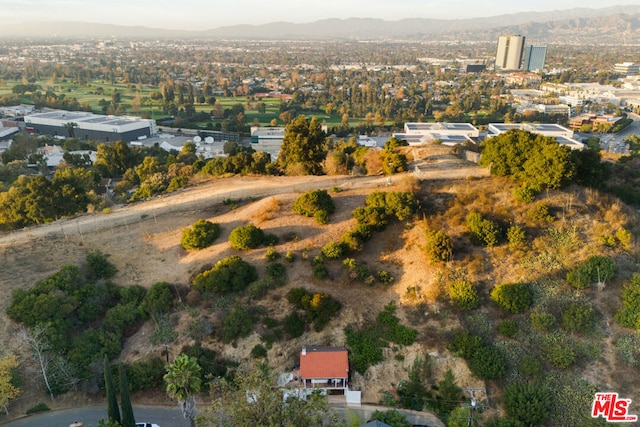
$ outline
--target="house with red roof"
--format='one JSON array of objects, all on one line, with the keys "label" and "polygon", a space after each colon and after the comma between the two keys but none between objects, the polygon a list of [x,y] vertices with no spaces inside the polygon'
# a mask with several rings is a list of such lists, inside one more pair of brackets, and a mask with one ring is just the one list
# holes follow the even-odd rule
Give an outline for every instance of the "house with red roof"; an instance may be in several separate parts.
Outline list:
[{"label": "house with red roof", "polygon": [[345,393],[348,389],[348,378],[349,374],[348,351],[342,347],[324,347],[316,346],[304,347],[303,345],[300,355],[300,378],[304,388],[314,388],[323,389],[328,391],[335,390],[341,390]]}]

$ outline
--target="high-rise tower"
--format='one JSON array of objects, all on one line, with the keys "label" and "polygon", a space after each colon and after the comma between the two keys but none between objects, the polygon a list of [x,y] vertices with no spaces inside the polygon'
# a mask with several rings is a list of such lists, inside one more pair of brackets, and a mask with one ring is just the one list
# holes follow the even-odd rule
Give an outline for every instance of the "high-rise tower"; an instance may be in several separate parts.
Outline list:
[{"label": "high-rise tower", "polygon": [[499,37],[498,44],[495,65],[495,70],[517,70],[521,68],[522,59],[524,50],[525,37],[520,35],[507,35]]},{"label": "high-rise tower", "polygon": [[524,56],[524,68],[528,71],[540,71],[544,69],[547,47],[546,45],[542,46],[531,45],[526,48]]}]

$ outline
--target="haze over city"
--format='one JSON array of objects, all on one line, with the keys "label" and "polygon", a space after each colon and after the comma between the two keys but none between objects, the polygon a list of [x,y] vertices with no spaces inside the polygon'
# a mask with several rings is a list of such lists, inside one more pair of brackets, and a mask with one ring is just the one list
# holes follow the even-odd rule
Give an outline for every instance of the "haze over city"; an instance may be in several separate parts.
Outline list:
[{"label": "haze over city", "polygon": [[[134,1],[116,0],[108,2],[93,0],[12,0],[4,3],[0,13],[0,17],[4,22],[63,21],[77,21],[162,28],[202,30],[240,24],[257,25],[281,21],[299,23],[313,22],[321,19],[336,18],[343,19],[355,17],[394,20],[409,18],[457,19],[485,17],[525,12],[540,12],[578,8],[600,8],[612,6],[599,0],[565,0],[561,1],[543,0],[534,3],[505,0],[496,0],[489,2],[462,0],[451,1],[439,0],[420,1],[414,0],[359,0],[346,2],[335,0],[328,0],[310,7],[305,3],[280,0],[267,3],[256,0],[248,0],[241,2],[214,2],[203,0],[187,0],[177,3],[166,0],[138,0]],[[621,2],[627,5],[640,5],[640,0],[629,0]]]}]

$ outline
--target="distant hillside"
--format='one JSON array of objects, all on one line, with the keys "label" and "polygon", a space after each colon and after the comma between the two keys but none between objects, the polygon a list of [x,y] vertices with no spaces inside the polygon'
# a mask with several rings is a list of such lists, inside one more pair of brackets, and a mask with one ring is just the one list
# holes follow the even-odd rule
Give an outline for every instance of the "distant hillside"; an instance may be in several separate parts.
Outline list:
[{"label": "distant hillside", "polygon": [[579,8],[546,12],[530,12],[482,18],[452,20],[412,18],[395,21],[368,18],[328,19],[302,24],[278,22],[261,25],[237,25],[202,31],[189,31],[171,30],[138,26],[134,27],[103,24],[72,22],[7,24],[0,27],[0,37],[94,38],[99,37],[185,39],[183,38],[231,39],[429,39],[436,37],[443,39],[476,40],[494,40],[497,34],[508,32],[521,33],[540,41],[552,41],[558,38],[575,37],[589,42],[601,36],[618,42],[633,41],[638,38],[639,30],[640,4],[597,9]]}]

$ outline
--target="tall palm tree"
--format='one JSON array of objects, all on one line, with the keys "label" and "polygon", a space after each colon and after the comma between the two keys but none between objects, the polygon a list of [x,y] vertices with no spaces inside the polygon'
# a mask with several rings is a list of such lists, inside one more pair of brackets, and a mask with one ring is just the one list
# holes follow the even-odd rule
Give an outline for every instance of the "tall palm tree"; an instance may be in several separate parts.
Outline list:
[{"label": "tall palm tree", "polygon": [[166,390],[169,396],[176,399],[184,417],[190,420],[192,427],[195,426],[195,418],[197,414],[195,396],[201,391],[201,368],[198,364],[197,359],[182,354],[176,357],[172,364],[167,365],[167,374],[164,375],[164,380],[167,385]]}]

